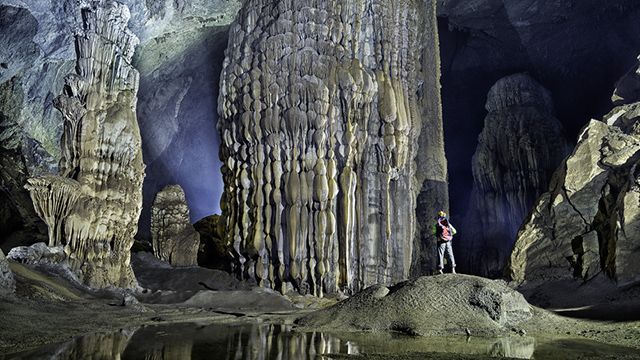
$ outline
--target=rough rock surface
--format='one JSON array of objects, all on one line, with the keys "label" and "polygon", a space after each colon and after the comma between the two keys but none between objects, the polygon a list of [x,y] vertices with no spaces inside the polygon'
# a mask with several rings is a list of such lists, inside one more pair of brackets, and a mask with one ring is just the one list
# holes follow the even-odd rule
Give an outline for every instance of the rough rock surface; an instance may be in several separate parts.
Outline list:
[{"label": "rough rock surface", "polygon": [[255,1],[246,2],[231,30],[221,81],[218,128],[222,139],[220,154],[225,189],[221,202],[227,243],[233,250],[235,272],[246,278],[254,278],[263,286],[285,292],[291,290],[320,295],[340,290],[357,291],[371,284],[406,278],[419,252],[418,220],[415,211],[418,195],[425,182],[426,199],[446,205],[446,169],[439,102],[439,67],[434,3],[358,1],[347,4],[336,1]]},{"label": "rough rock surface", "polygon": [[70,266],[81,282],[96,288],[111,286],[129,288],[135,287],[136,281],[129,263],[130,253],[142,204],[142,183],[144,176],[140,135],[135,113],[138,73],[131,65],[131,58],[138,40],[126,26],[129,19],[129,9],[120,3],[104,1],[91,1],[82,5],[83,28],[76,28],[77,72],[66,77],[64,94],[55,98],[54,105],[62,113],[64,120],[64,132],[61,140],[62,154],[58,175],[47,175],[29,179],[27,185],[37,213],[49,227],[49,246],[63,246]]},{"label": "rough rock surface", "polygon": [[6,244],[10,246],[2,246],[8,251],[11,244],[15,242],[25,241],[25,239],[16,239],[14,232],[22,230],[26,233],[31,233],[26,241],[31,242],[37,236],[39,228],[42,223],[34,209],[28,191],[23,187],[29,177],[57,171],[57,163],[43,148],[39,142],[31,138],[18,124],[17,120],[20,116],[20,110],[24,103],[24,98],[20,82],[14,78],[0,85],[0,201],[3,205],[0,209],[0,245]]},{"label": "rough rock surface", "polygon": [[554,116],[553,102],[548,91],[527,74],[519,73],[502,78],[490,89],[485,107],[488,113],[485,119],[485,126],[478,139],[478,145],[472,162],[474,185],[469,208],[456,243],[462,251],[458,251],[458,261],[464,272],[495,278],[501,276],[510,254],[519,227],[535,202],[546,191],[552,174],[565,157],[570,153],[570,148],[564,136],[562,124]]},{"label": "rough rock surface", "polygon": [[640,45],[640,32],[627,30],[640,28],[640,2],[633,0],[557,0],[439,0],[437,4],[442,61],[442,97],[445,126],[446,153],[449,160],[451,211],[458,218],[465,212],[469,202],[473,176],[469,164],[475,151],[475,142],[483,127],[484,109],[488,89],[499,79],[516,71],[527,71],[552,94],[557,115],[567,132],[567,138],[573,141],[590,118],[600,118],[610,110],[611,85],[635,63]]},{"label": "rough rock surface", "polygon": [[198,254],[198,265],[204,267],[230,271],[229,263],[230,261],[228,249],[222,239],[222,233],[223,229],[220,228],[219,215],[210,215],[200,220],[193,225],[200,235],[200,246]]},{"label": "rough rock surface", "polygon": [[178,185],[167,185],[161,191],[157,193],[151,209],[151,229],[154,254],[160,259],[176,267],[191,266],[199,264],[197,260],[200,243],[200,236],[190,221],[189,212],[183,189]]},{"label": "rough rock surface", "polygon": [[297,325],[300,330],[307,331],[313,330],[330,331],[394,330],[413,335],[495,335],[509,331],[514,327],[533,316],[533,310],[521,294],[507,286],[503,281],[487,279],[473,276],[445,274],[441,276],[429,276],[399,283],[392,286],[374,285],[351,297],[331,307],[317,311],[298,320]]},{"label": "rough rock surface", "polygon": [[606,116],[603,121],[591,120],[581,133],[574,151],[554,174],[549,192],[542,195],[535,207],[529,214],[518,234],[505,274],[517,282],[532,282],[576,278],[590,280],[603,271],[620,286],[640,281],[640,264],[637,260],[640,253],[637,243],[640,232],[637,219],[640,207],[640,180],[638,166],[640,158],[640,98],[626,95],[623,101]]},{"label": "rough rock surface", "polygon": [[16,284],[14,277],[3,251],[0,248],[0,292],[14,292]]}]

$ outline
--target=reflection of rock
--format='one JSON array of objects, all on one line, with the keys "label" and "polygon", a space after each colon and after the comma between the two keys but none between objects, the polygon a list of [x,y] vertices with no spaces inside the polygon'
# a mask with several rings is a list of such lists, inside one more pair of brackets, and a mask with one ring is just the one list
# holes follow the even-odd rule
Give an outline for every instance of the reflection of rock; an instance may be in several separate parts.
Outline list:
[{"label": "reflection of rock", "polygon": [[446,169],[439,102],[439,68],[434,2],[403,1],[381,4],[365,1],[339,5],[333,2],[308,0],[295,2],[255,0],[245,3],[232,27],[221,82],[218,129],[222,139],[220,153],[225,190],[221,203],[227,244],[233,253],[235,272],[244,277],[256,279],[260,285],[285,292],[291,290],[320,295],[341,290],[356,291],[371,284],[406,278],[412,265],[418,266],[419,221],[415,213],[418,193],[425,183],[425,203],[447,202]]},{"label": "reflection of rock", "polygon": [[70,266],[80,280],[90,286],[99,288],[111,286],[129,288],[135,287],[136,282],[129,263],[130,253],[142,204],[141,191],[144,172],[139,131],[135,115],[138,72],[129,65],[138,39],[125,27],[130,16],[127,7],[117,2],[92,1],[84,4],[82,9],[83,27],[76,32],[77,74],[70,74],[65,79],[66,84],[64,94],[57,97],[53,103],[65,118],[63,135],[61,140],[62,154],[58,176],[49,175],[30,179],[28,186],[37,213],[49,226],[49,246],[64,246]]},{"label": "reflection of rock", "polygon": [[425,335],[448,334],[465,335],[468,329],[473,335],[484,335],[504,333],[519,323],[533,316],[533,310],[522,295],[506,286],[504,282],[466,275],[448,275],[423,277],[389,286],[375,285],[331,307],[320,310],[300,319],[298,323],[300,330],[344,331],[363,330],[396,330],[410,334]]},{"label": "reflection of rock", "polygon": [[5,292],[14,292],[16,283],[12,272],[2,250],[0,248],[0,293]]},{"label": "reflection of rock", "polygon": [[640,117],[637,110],[640,103],[622,104],[605,116],[605,122],[593,120],[584,128],[578,139],[578,143],[573,152],[554,174],[549,192],[542,195],[535,207],[529,214],[519,233],[505,273],[512,279],[518,281],[539,281],[577,277],[588,280],[603,271],[620,286],[640,280],[640,264],[637,260],[640,252],[636,244],[640,233],[638,218],[640,214],[640,170],[638,166],[640,159]]},{"label": "reflection of rock", "polygon": [[153,242],[153,247],[155,255],[162,260],[167,262],[174,266],[190,266],[198,264],[197,259],[198,251],[200,243],[200,235],[194,228],[190,221],[189,212],[189,208],[186,202],[184,192],[179,185],[167,185],[161,191],[157,193],[151,209],[151,231]]},{"label": "reflection of rock", "polygon": [[459,262],[470,273],[492,277],[499,277],[509,257],[518,228],[538,197],[547,190],[552,173],[570,151],[559,121],[552,115],[554,111],[550,93],[527,74],[516,74],[499,79],[489,92],[486,104],[488,113],[473,160],[474,187],[469,208],[458,243],[464,251],[458,251]]}]

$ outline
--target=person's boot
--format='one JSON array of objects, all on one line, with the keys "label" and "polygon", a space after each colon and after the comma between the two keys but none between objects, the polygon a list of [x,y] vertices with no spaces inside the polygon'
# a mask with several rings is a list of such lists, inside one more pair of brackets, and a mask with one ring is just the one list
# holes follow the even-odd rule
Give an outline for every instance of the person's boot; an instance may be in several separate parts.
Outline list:
[{"label": "person's boot", "polygon": [[456,274],[456,271],[454,266],[452,269],[452,274]]},{"label": "person's boot", "polygon": [[438,272],[438,274],[443,274],[443,269],[439,269]]}]

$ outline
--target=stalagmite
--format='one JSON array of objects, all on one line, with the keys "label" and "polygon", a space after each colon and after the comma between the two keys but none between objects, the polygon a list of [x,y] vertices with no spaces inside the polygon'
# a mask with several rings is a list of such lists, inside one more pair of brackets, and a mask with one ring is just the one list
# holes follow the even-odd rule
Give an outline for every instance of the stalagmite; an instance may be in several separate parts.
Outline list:
[{"label": "stalagmite", "polygon": [[54,100],[54,105],[62,114],[65,121],[61,144],[63,157],[59,167],[59,176],[47,176],[30,179],[28,186],[37,212],[49,227],[49,246],[64,246],[68,264],[82,282],[95,288],[112,287],[135,288],[136,281],[129,263],[130,253],[141,209],[141,192],[144,175],[139,128],[136,119],[136,95],[138,87],[138,73],[131,65],[131,58],[138,41],[136,37],[126,26],[129,19],[129,9],[120,3],[98,0],[82,3],[83,28],[76,30],[77,73],[66,76],[65,93]]},{"label": "stalagmite", "polygon": [[538,197],[548,189],[551,175],[570,151],[559,120],[553,115],[555,111],[550,93],[528,74],[519,73],[500,78],[489,91],[485,107],[488,112],[483,130],[479,136],[476,151],[472,161],[474,185],[468,211],[463,224],[464,233],[459,238],[465,249],[457,258],[464,271],[488,277],[500,277],[509,257],[519,227]]},{"label": "stalagmite", "polygon": [[161,191],[156,194],[151,210],[151,227],[152,241],[154,253],[160,259],[169,263],[174,266],[192,266],[198,264],[198,251],[200,244],[200,236],[191,223],[189,215],[189,209],[186,202],[183,189],[178,185],[167,185]]},{"label": "stalagmite", "polygon": [[[218,128],[222,141],[220,152],[225,187],[222,202],[222,222],[228,248],[232,250],[234,270],[241,277],[253,278],[262,285],[284,292],[292,290],[319,295],[341,291],[354,292],[374,283],[383,283],[408,277],[411,267],[419,267],[420,220],[416,216],[417,198],[423,183],[431,181],[433,185],[424,195],[430,203],[447,203],[446,177],[439,98],[439,70],[434,2],[322,1],[252,0],[245,3],[232,27],[221,79]],[[436,165],[429,168],[417,166],[417,161]]]}]

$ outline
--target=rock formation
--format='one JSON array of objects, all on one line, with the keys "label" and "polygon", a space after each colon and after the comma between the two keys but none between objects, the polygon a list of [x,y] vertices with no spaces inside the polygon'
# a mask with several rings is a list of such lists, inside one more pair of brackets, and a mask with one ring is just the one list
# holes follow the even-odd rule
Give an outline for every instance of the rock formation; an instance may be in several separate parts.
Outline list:
[{"label": "rock formation", "polygon": [[200,220],[193,225],[200,235],[200,248],[198,254],[198,265],[204,267],[229,271],[229,265],[230,259],[228,256],[228,250],[222,239],[222,233],[223,229],[220,229],[220,215],[210,215]]},{"label": "rock formation", "polygon": [[445,128],[446,153],[449,161],[451,200],[451,213],[458,219],[464,214],[469,203],[473,174],[469,164],[474,153],[477,136],[482,131],[487,91],[498,79],[515,71],[527,71],[553,95],[557,118],[562,122],[568,139],[573,142],[588,118],[603,116],[610,108],[608,101],[611,86],[635,61],[640,44],[640,32],[628,32],[627,29],[640,27],[640,2],[633,0],[613,0],[605,2],[597,0],[564,1],[528,0],[439,0],[437,4],[442,65],[442,99]]},{"label": "rock formation", "polygon": [[256,279],[260,285],[285,292],[291,290],[321,295],[326,292],[357,291],[371,284],[406,278],[412,265],[418,266],[420,238],[416,231],[419,227],[416,215],[417,197],[423,185],[430,206],[447,202],[446,175],[439,101],[439,67],[434,3],[358,1],[346,4],[338,1],[274,1],[255,0],[246,2],[232,26],[220,85],[218,129],[222,139],[220,151],[225,188],[221,204],[227,244],[232,249],[235,271],[243,277]]},{"label": "rock formation", "polygon": [[4,253],[0,248],[0,293],[5,292],[14,292],[16,283],[13,274],[5,257]]},{"label": "rock formation", "polygon": [[[586,281],[603,272],[621,286],[640,280],[640,264],[637,260],[640,253],[637,243],[640,230],[637,219],[640,206],[640,180],[638,167],[640,153],[640,98],[628,94],[640,94],[638,90],[627,89],[616,89],[615,93],[628,95],[614,97],[618,104],[602,121],[591,120],[579,136],[577,145],[572,153],[554,174],[549,191],[542,195],[520,229],[505,274],[514,281],[534,283],[540,281],[580,278]],[[629,81],[618,82],[627,86]]]},{"label": "rock formation", "polygon": [[527,214],[541,194],[547,191],[551,175],[570,151],[559,120],[554,117],[554,108],[549,92],[527,74],[520,73],[502,78],[490,89],[485,107],[488,112],[483,130],[478,139],[478,145],[472,163],[474,183],[470,204],[459,239],[456,243],[463,251],[458,251],[458,263],[470,273],[490,277],[500,277],[511,252],[518,229]]},{"label": "rock formation", "polygon": [[[140,73],[137,115],[141,132],[146,172],[153,175],[146,177],[143,189],[143,218],[139,223],[142,237],[150,242],[149,222],[151,204],[156,193],[166,184],[179,183],[184,188],[194,220],[219,211],[219,198],[222,191],[222,182],[217,155],[219,138],[215,125],[217,117],[216,102],[220,72],[227,42],[229,26],[241,5],[240,0],[189,0],[171,1],[121,0],[130,10],[129,28],[141,39],[131,63]],[[77,0],[40,1],[0,0],[0,106],[11,106],[11,119],[20,131],[12,133],[12,141],[21,141],[22,137],[34,139],[54,160],[53,174],[62,155],[60,143],[63,127],[62,114],[55,109],[51,100],[63,91],[63,76],[75,70],[76,62],[73,29],[83,25]],[[0,244],[6,252],[14,245],[29,245],[46,237],[46,228],[32,209],[21,222],[23,204],[13,202],[19,200],[32,207],[28,192],[23,188],[27,178],[38,173],[11,180],[22,193],[20,199],[13,195],[7,197],[0,189],[0,203],[7,200],[7,209],[0,208],[0,218],[12,219],[0,234]],[[32,231],[33,217],[42,228],[42,234]],[[15,171],[0,169],[0,178],[10,177]],[[13,98],[21,100],[2,103],[7,98]]]},{"label": "rock formation", "polygon": [[155,256],[162,260],[167,262],[174,266],[178,267],[198,265],[198,252],[200,244],[200,236],[190,221],[189,212],[189,208],[186,202],[183,189],[178,185],[167,185],[161,191],[157,193],[151,209],[151,231],[153,243],[153,248]]},{"label": "rock formation", "polygon": [[496,335],[510,331],[521,322],[533,317],[533,310],[521,294],[508,287],[503,281],[493,280],[467,275],[448,275],[422,277],[390,286],[374,285],[348,299],[328,308],[322,309],[297,320],[298,329],[304,331],[316,330],[323,331],[399,331],[412,335],[432,336],[437,335]]},{"label": "rock formation", "polygon": [[59,167],[59,175],[49,175],[29,179],[28,187],[36,211],[49,227],[49,246],[63,246],[70,266],[80,280],[90,286],[99,288],[111,286],[129,288],[135,287],[136,282],[129,263],[130,253],[142,204],[141,191],[144,174],[140,136],[135,114],[138,73],[131,65],[131,58],[138,40],[126,27],[129,17],[128,8],[120,3],[105,1],[89,1],[82,6],[83,27],[76,31],[77,73],[66,76],[64,94],[54,99],[54,106],[62,113],[64,120],[64,132],[61,140],[62,156]]}]

